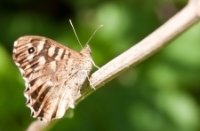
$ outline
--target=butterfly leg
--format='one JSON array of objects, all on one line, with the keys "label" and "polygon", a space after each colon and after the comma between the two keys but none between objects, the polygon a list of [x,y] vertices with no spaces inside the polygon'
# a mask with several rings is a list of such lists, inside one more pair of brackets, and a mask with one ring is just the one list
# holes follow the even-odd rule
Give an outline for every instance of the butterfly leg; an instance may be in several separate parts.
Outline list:
[{"label": "butterfly leg", "polygon": [[100,67],[96,65],[94,61],[91,59],[92,65],[98,69],[100,68]]},{"label": "butterfly leg", "polygon": [[90,87],[95,90],[96,89],[91,83],[89,76],[87,74],[87,78],[89,82]]},{"label": "butterfly leg", "polygon": [[90,87],[95,90],[96,89],[91,83],[89,75],[87,71],[86,72],[86,76],[87,74],[86,78],[87,77],[89,84]]}]

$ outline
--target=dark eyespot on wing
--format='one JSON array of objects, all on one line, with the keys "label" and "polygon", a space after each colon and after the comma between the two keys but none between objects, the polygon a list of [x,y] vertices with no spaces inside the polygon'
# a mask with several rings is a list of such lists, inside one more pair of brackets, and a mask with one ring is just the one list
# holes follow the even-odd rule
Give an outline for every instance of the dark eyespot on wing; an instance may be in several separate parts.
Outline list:
[{"label": "dark eyespot on wing", "polygon": [[28,53],[31,54],[35,52],[35,48],[34,47],[30,47],[28,50]]}]

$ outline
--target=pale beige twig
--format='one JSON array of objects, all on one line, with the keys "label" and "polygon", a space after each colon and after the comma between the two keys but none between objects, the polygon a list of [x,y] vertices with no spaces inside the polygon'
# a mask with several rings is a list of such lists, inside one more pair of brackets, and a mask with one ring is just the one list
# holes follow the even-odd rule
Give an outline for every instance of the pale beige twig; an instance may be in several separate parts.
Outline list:
[{"label": "pale beige twig", "polygon": [[[179,35],[198,21],[199,21],[200,17],[200,0],[190,0],[188,4],[179,12],[173,17],[169,20],[167,22],[144,39],[136,44],[120,55],[113,59],[98,70],[91,75],[90,79],[90,83],[91,87],[95,87],[97,89],[108,82],[109,81],[120,75],[120,73],[127,70],[132,66],[134,66],[145,59],[162,49],[165,46],[169,44],[169,42]],[[87,87],[82,91],[82,95],[77,102],[77,103],[81,101],[87,96],[97,90]],[[45,126],[47,125],[43,126],[39,126],[41,127],[35,130],[40,131],[47,127]],[[29,128],[31,128],[32,124],[31,124]]]},{"label": "pale beige twig", "polygon": [[[32,122],[29,126],[27,130],[27,131],[42,131],[45,127],[46,129],[46,127],[48,124],[44,122],[42,122],[38,120],[37,120],[33,122]],[[39,129],[40,130],[38,130],[38,129]]]},{"label": "pale beige twig", "polygon": [[[163,48],[165,46],[169,44],[169,42],[179,35],[198,21],[199,21],[200,17],[200,0],[190,0],[188,4],[179,12],[156,30],[148,36],[120,55],[110,61],[98,70],[91,75],[90,82],[91,86],[96,88],[96,89],[100,87],[106,83],[119,75],[120,75],[120,73],[129,69],[129,67],[134,66],[145,59],[152,55]],[[88,95],[97,90],[90,89],[89,90],[82,92],[85,94],[81,97],[85,98]]]}]

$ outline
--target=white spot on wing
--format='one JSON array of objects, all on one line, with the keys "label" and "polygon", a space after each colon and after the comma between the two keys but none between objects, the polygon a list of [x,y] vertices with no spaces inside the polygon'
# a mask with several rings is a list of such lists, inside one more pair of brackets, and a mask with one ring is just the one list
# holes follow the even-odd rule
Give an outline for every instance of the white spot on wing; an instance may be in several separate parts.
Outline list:
[{"label": "white spot on wing", "polygon": [[55,50],[55,46],[51,46],[48,51],[48,54],[51,58],[53,55]]},{"label": "white spot on wing", "polygon": [[23,69],[19,68],[21,74],[24,74],[25,73]]},{"label": "white spot on wing", "polygon": [[33,59],[34,55],[32,54],[30,55],[28,55],[27,60],[31,60],[30,61]]},{"label": "white spot on wing", "polygon": [[29,82],[27,80],[25,83],[26,88],[30,87],[29,86]]},{"label": "white spot on wing", "polygon": [[14,43],[14,47],[17,47],[18,41],[15,41]]},{"label": "white spot on wing", "polygon": [[39,45],[37,47],[37,51],[38,53],[42,51],[44,46],[44,41],[39,42]]},{"label": "white spot on wing", "polygon": [[29,97],[27,93],[24,93],[25,98],[26,98],[28,101]]},{"label": "white spot on wing", "polygon": [[19,63],[15,62],[15,63],[19,68],[20,64]]},{"label": "white spot on wing", "polygon": [[16,53],[16,49],[13,49],[13,53]]},{"label": "white spot on wing", "polygon": [[29,82],[27,78],[25,77],[23,77],[23,78],[25,82],[25,86],[28,87],[29,84],[27,83]]},{"label": "white spot on wing", "polygon": [[56,71],[56,65],[57,67],[56,62],[57,61],[53,61],[51,62],[50,63],[50,68],[54,71]]},{"label": "white spot on wing", "polygon": [[64,51],[63,47],[62,49],[61,47],[58,51],[58,53],[56,57],[54,58],[57,60],[61,60],[61,56]]},{"label": "white spot on wing", "polygon": [[44,57],[40,57],[38,61],[39,63],[39,65],[44,65],[46,61]]},{"label": "white spot on wing", "polygon": [[59,107],[56,115],[56,118],[62,118],[64,115],[66,111],[67,103],[64,101],[59,103]]}]

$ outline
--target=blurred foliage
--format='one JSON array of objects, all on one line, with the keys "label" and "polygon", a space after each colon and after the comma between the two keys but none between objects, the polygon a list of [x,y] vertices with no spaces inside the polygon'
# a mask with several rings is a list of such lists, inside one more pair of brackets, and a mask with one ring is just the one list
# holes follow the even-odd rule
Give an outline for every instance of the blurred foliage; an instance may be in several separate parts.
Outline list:
[{"label": "blurred foliage", "polygon": [[[131,0],[117,1],[111,0],[107,1],[93,0],[78,0],[74,1],[70,0],[63,0],[37,1],[31,0],[27,1],[23,0],[19,1],[10,0],[4,1],[0,1],[0,99],[0,131],[18,131],[25,130],[33,120],[30,116],[30,111],[25,105],[25,99],[23,95],[24,83],[17,68],[14,64],[12,58],[12,48],[14,40],[23,35],[39,35],[46,36],[62,43],[66,43],[70,47],[80,51],[79,45],[68,22],[71,18],[82,43],[86,42],[91,34],[99,25],[103,24],[104,26],[95,36],[90,43],[93,53],[93,58],[97,65],[101,66],[130,47],[153,31],[183,7],[188,2],[185,0]],[[196,131],[200,130],[200,53],[200,36],[200,24],[197,24],[189,30],[185,32],[164,49],[152,57],[126,72],[119,77],[112,81],[80,103],[74,111],[74,117],[61,119],[51,130],[62,131],[66,130],[75,131],[149,131]]]}]

